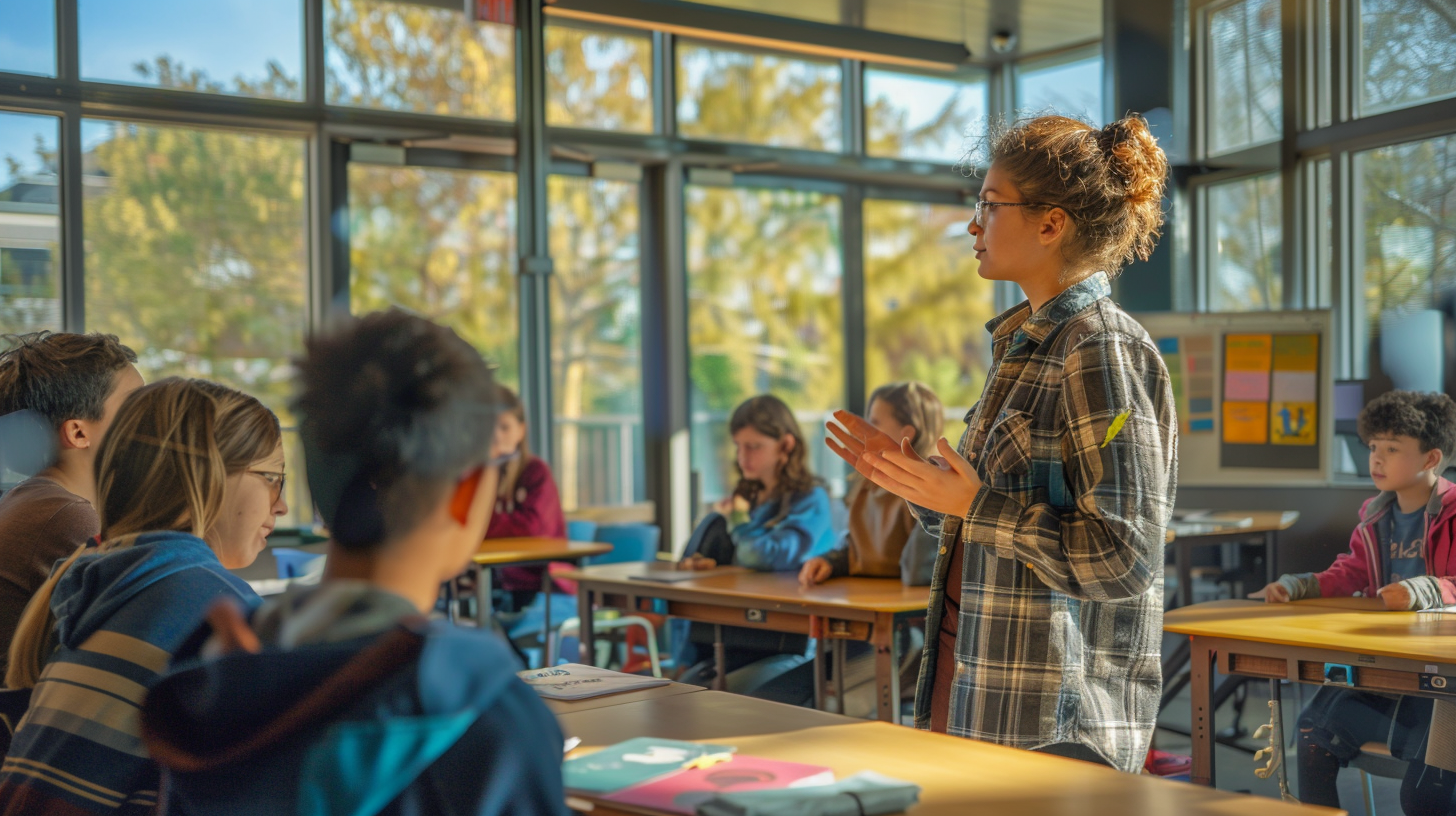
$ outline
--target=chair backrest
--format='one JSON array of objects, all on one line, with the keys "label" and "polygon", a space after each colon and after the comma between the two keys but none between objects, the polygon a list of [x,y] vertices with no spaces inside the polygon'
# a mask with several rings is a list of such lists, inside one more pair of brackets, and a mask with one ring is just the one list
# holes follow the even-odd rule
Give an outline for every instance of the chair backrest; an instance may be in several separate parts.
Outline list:
[{"label": "chair backrest", "polygon": [[318,553],[312,553],[292,548],[274,547],[269,549],[274,556],[278,571],[278,577],[284,579],[301,577],[306,574],[308,565],[317,559],[325,556]]},{"label": "chair backrest", "polygon": [[613,545],[612,552],[587,559],[589,564],[601,564],[646,561],[655,561],[661,534],[659,526],[648,524],[621,524],[617,525],[599,525],[594,536],[595,541]]},{"label": "chair backrest", "polygon": [[7,752],[15,732],[30,703],[32,693],[32,689],[0,689],[0,755]]},{"label": "chair backrest", "polygon": [[574,541],[586,542],[593,541],[598,529],[597,522],[586,520],[567,520],[567,536],[569,540]]}]

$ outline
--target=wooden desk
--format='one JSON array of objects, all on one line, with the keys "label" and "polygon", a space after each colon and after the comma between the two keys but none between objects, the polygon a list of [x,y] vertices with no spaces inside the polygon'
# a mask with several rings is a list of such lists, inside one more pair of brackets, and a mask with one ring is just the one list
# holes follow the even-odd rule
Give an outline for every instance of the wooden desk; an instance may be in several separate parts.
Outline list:
[{"label": "wooden desk", "polygon": [[553,713],[558,716],[620,705],[640,702],[691,693],[702,692],[703,687],[673,682],[666,685],[572,701],[540,698]]},{"label": "wooden desk", "polygon": [[[1301,515],[1296,511],[1219,511],[1189,522],[1181,522],[1170,525],[1169,530],[1176,535],[1173,541],[1175,566],[1178,583],[1176,606],[1188,606],[1192,601],[1192,582],[1191,569],[1192,549],[1198,547],[1262,537],[1265,547],[1266,584],[1279,578],[1276,564],[1278,535],[1295,524]],[[1251,519],[1252,523],[1245,526],[1236,526],[1241,519]]]},{"label": "wooden desk", "polygon": [[[579,563],[582,558],[611,552],[613,548],[610,544],[595,542],[578,542],[562,539],[524,538],[485,539],[473,559],[476,592],[477,620],[483,625],[489,617],[491,606],[492,568],[506,566],[543,566],[554,561],[565,561]],[[551,613],[549,599],[549,584],[543,580],[543,590],[547,595],[543,603],[543,620],[542,643],[544,665],[551,665]],[[451,609],[453,619],[453,603]]]},{"label": "wooden desk", "polygon": [[[1352,687],[1366,690],[1456,700],[1456,614],[1435,612],[1388,612],[1379,599],[1343,598],[1274,604],[1245,600],[1228,600],[1199,604],[1166,613],[1164,631],[1190,636],[1192,669],[1193,782],[1214,784],[1213,744],[1215,699],[1212,683],[1214,669],[1222,673],[1324,685],[1327,664],[1348,667]],[[1446,685],[1446,690],[1433,689],[1433,683]],[[1283,718],[1292,724],[1297,714]]]},{"label": "wooden desk", "polygon": [[[1341,812],[1222,792],[1148,776],[1126,774],[1092,764],[931,733],[881,722],[868,722],[717,692],[705,692],[558,717],[564,734],[583,738],[583,745],[572,754],[587,753],[630,738],[643,736],[729,743],[745,755],[828,766],[841,778],[868,769],[920,785],[923,794],[910,816],[959,816],[991,812],[1000,816],[1126,816],[1130,814],[1197,816],[1229,816],[1252,812],[1274,816],[1314,816]],[[592,816],[655,813],[583,797],[593,804]]]},{"label": "wooden desk", "polygon": [[[899,657],[895,634],[900,623],[926,613],[929,599],[929,587],[905,587],[897,578],[836,578],[806,590],[799,585],[796,572],[762,573],[743,570],[717,571],[689,581],[670,583],[633,579],[650,571],[646,564],[623,564],[586,567],[560,576],[578,582],[582,643],[592,643],[590,610],[597,604],[636,611],[644,601],[661,600],[667,603],[669,615],[719,626],[728,625],[805,635],[820,639],[816,655],[816,701],[822,698],[822,659],[827,646],[834,641],[865,640],[875,646],[878,719],[896,722],[900,704]],[[714,650],[719,663],[716,683],[724,682],[722,638],[720,632]],[[833,649],[837,682],[842,684],[844,649]]]}]

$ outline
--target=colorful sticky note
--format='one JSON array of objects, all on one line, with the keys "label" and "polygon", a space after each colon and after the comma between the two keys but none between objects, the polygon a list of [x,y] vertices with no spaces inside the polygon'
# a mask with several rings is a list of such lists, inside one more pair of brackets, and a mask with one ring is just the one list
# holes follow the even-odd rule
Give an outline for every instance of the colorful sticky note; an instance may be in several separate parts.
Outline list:
[{"label": "colorful sticky note", "polygon": [[1227,401],[1244,401],[1267,402],[1270,397],[1270,386],[1268,371],[1244,371],[1228,370],[1225,375],[1223,398]]},{"label": "colorful sticky note", "polygon": [[1233,402],[1225,401],[1223,405],[1223,442],[1227,444],[1267,444],[1269,431],[1268,410],[1270,405],[1266,402]]},{"label": "colorful sticky note", "polygon": [[1203,414],[1212,413],[1214,409],[1212,398],[1202,397],[1189,399],[1189,409],[1192,413],[1199,414]]},{"label": "colorful sticky note", "polygon": [[1318,352],[1319,336],[1311,333],[1301,335],[1275,335],[1273,342],[1273,365],[1276,370],[1314,372],[1318,370]]},{"label": "colorful sticky note", "polygon": [[1190,376],[1188,383],[1189,393],[1190,397],[1207,397],[1212,398],[1214,395],[1214,376],[1210,373]]},{"label": "colorful sticky note", "polygon": [[1273,402],[1269,416],[1271,443],[1277,445],[1298,445],[1311,446],[1316,444],[1317,414],[1316,403],[1312,402]]},{"label": "colorful sticky note", "polygon": [[1289,371],[1276,369],[1273,376],[1272,400],[1276,402],[1289,402],[1314,403],[1317,399],[1317,377],[1314,371]]},{"label": "colorful sticky note", "polygon": [[1163,354],[1177,354],[1179,351],[1179,338],[1175,337],[1170,337],[1166,338],[1161,338],[1157,340],[1158,351]]},{"label": "colorful sticky note", "polygon": [[1215,428],[1214,418],[1210,417],[1204,418],[1197,418],[1190,420],[1189,427],[1192,432],[1212,432]]},{"label": "colorful sticky note", "polygon": [[1211,355],[1214,350],[1213,337],[1206,334],[1196,334],[1183,338],[1182,344],[1186,352],[1190,354],[1200,354]]},{"label": "colorful sticky note", "polygon": [[1272,361],[1272,350],[1273,336],[1266,334],[1230,334],[1225,337],[1225,356],[1224,367],[1226,371],[1251,371],[1266,372],[1270,370]]}]

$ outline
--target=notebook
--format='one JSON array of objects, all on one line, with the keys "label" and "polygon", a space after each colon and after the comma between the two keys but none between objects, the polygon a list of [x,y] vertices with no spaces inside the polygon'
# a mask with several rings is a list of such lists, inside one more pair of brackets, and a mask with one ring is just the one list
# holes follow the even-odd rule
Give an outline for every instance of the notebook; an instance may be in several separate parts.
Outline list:
[{"label": "notebook", "polygon": [[518,676],[540,696],[544,698],[560,700],[577,700],[666,685],[671,682],[667,679],[629,674],[578,664],[566,664],[558,666],[518,672]]},{"label": "notebook", "polygon": [[685,763],[702,756],[731,753],[734,749],[730,746],[704,744],[646,737],[621,742],[594,753],[569,759],[563,763],[563,777],[566,788],[577,791],[598,793],[616,791],[680,770]]},{"label": "notebook", "polygon": [[833,771],[824,767],[745,756],[734,756],[726,761],[703,768],[692,768],[644,782],[603,797],[607,801],[690,816],[695,813],[699,805],[725,793],[833,784]]}]

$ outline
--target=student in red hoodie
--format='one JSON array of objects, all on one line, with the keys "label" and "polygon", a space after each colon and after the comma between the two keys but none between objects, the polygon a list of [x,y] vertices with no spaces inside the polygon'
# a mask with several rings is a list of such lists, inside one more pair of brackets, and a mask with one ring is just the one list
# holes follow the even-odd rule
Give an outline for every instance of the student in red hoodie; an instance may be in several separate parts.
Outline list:
[{"label": "student in red hoodie", "polygon": [[[1360,414],[1359,432],[1370,448],[1370,472],[1380,494],[1365,503],[1350,541],[1350,551],[1339,555],[1331,567],[1321,572],[1285,575],[1249,597],[1277,603],[1316,597],[1379,596],[1388,610],[1420,610],[1456,604],[1456,485],[1440,477],[1444,458],[1456,452],[1456,402],[1445,394],[1392,391],[1371,401]],[[1300,798],[1304,803],[1340,807],[1335,777],[1368,740],[1387,742],[1394,756],[1410,761],[1400,794],[1405,814],[1447,814],[1456,785],[1456,774],[1426,765],[1425,756],[1433,702],[1429,699],[1371,694],[1347,688],[1323,686],[1300,717],[1297,762]]]},{"label": "student in red hoodie", "polygon": [[[500,390],[503,410],[495,425],[492,456],[517,455],[502,466],[495,508],[485,538],[529,537],[566,538],[566,523],[553,473],[547,463],[530,452],[524,406],[517,394],[502,386]],[[534,567],[508,567],[497,570],[500,586],[512,596],[512,609],[521,610],[541,591],[543,569]]]}]

